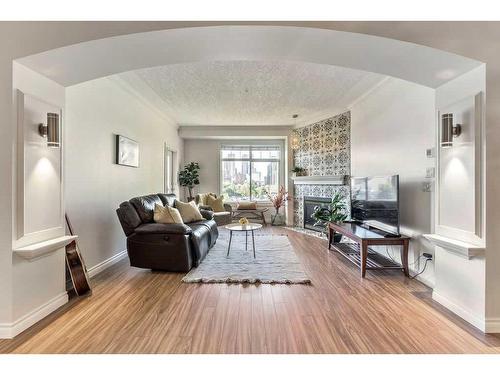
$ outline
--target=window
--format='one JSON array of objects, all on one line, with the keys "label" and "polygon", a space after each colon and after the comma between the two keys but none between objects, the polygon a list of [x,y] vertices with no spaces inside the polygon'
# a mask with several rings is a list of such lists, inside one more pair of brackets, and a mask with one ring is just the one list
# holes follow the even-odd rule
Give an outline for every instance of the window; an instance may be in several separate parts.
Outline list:
[{"label": "window", "polygon": [[272,193],[276,193],[279,187],[281,154],[281,149],[279,145],[223,145],[221,148],[221,194],[230,200],[263,200],[267,199],[266,192]]},{"label": "window", "polygon": [[174,193],[174,164],[175,152],[165,147],[164,154],[164,193]]}]

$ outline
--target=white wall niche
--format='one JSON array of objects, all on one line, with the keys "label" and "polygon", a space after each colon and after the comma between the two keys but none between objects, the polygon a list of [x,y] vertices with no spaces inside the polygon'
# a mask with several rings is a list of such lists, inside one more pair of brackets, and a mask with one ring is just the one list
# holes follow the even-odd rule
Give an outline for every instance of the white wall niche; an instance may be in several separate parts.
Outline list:
[{"label": "white wall niche", "polygon": [[[475,95],[470,95],[451,104],[438,108],[437,115],[438,124],[437,141],[438,148],[437,157],[436,200],[436,225],[435,232],[440,235],[484,247],[484,192],[483,176],[484,160],[484,130],[483,111],[484,93],[480,92]],[[462,134],[458,137],[454,137],[452,147],[446,148],[441,147],[441,116],[446,113],[453,113],[454,124],[461,124]]]},{"label": "white wall niche", "polygon": [[57,237],[64,233],[63,202],[62,186],[63,182],[62,153],[62,144],[56,148],[47,146],[47,140],[38,133],[38,125],[47,123],[47,113],[59,113],[60,139],[62,139],[62,109],[58,106],[47,102],[35,96],[27,94],[20,90],[16,90],[18,126],[17,156],[18,160],[16,209],[17,213],[16,228],[16,239],[17,247]]}]

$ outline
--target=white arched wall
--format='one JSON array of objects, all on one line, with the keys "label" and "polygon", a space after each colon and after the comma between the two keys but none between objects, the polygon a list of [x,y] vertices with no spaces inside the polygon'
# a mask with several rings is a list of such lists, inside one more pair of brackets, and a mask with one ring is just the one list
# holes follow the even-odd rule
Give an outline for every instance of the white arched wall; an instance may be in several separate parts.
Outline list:
[{"label": "white arched wall", "polygon": [[[258,59],[282,59],[345,66],[393,76],[435,88],[479,66],[480,62],[420,45],[367,35],[319,29],[287,27],[260,27],[220,26],[222,27],[178,29],[115,37],[77,44],[22,58],[17,61],[61,85],[66,86],[120,72],[149,66],[196,61]],[[8,301],[1,301],[0,315],[2,321],[13,322],[19,319],[12,311]],[[13,290],[12,282],[4,277],[3,282]],[[12,267],[6,267],[6,276],[12,273]]]},{"label": "white arched wall", "polygon": [[478,66],[481,62],[421,45],[363,34],[313,28],[282,26],[212,26],[210,27],[184,28],[127,35],[81,43],[21,58],[18,62],[64,86],[69,86],[82,82],[127,71],[155,66],[206,61],[251,60],[283,60],[342,66],[391,76],[435,88]]}]

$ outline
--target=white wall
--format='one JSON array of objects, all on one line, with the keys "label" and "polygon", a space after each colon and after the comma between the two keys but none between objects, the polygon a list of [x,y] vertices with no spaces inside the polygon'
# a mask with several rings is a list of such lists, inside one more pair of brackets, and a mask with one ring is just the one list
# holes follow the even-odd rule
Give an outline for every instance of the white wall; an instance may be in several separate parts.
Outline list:
[{"label": "white wall", "polygon": [[[219,153],[221,141],[217,140],[199,139],[186,139],[184,142],[184,159],[186,163],[193,162],[198,162],[200,165],[200,184],[195,189],[195,194],[203,192],[210,192],[219,193],[220,178]],[[183,193],[186,194],[185,190]]]},{"label": "white wall", "polygon": [[[433,89],[398,79],[389,78],[379,86],[355,104],[351,109],[351,172],[353,176],[366,176],[400,174],[400,216],[401,232],[412,236],[410,260],[412,264],[421,252],[434,252],[420,235],[432,232],[432,193],[423,191],[422,185],[426,178],[426,168],[434,166],[435,160],[427,158],[425,150],[435,145],[435,95]],[[433,265],[429,263],[423,275],[421,280],[432,286],[434,282]],[[388,251],[399,260],[399,251],[395,248]],[[422,265],[417,263],[413,268],[417,269]]]},{"label": "white wall", "polygon": [[[182,156],[182,143],[177,134],[177,126],[149,107],[128,91],[115,78],[103,78],[66,88],[65,150],[65,174],[66,210],[76,232],[80,237],[79,242],[87,267],[90,269],[126,249],[125,238],[115,211],[121,202],[136,196],[163,191],[163,149],[165,143]],[[120,134],[140,142],[140,168],[133,168],[115,164],[115,134]]]},{"label": "white wall", "polygon": [[[64,87],[14,62],[13,69],[13,96],[18,88],[26,95],[25,99],[27,111],[23,124],[19,124],[23,131],[16,142],[16,149],[21,154],[16,175],[20,177],[16,182],[15,189],[16,193],[13,200],[13,213],[14,223],[23,223],[20,230],[15,224],[13,230],[13,248],[57,237],[64,234],[64,230],[60,208],[63,203],[62,190],[62,179],[60,165],[62,158],[60,148],[50,149],[46,147],[46,141],[37,134],[37,123],[46,121],[45,111],[37,111],[32,102],[44,105],[36,99],[42,99],[51,110],[64,109],[65,103]],[[25,327],[34,315],[39,319],[51,311],[37,312],[38,308],[52,301],[52,310],[67,301],[64,276],[64,249],[62,248],[41,258],[28,261],[15,254],[12,257],[12,301],[11,315],[13,324],[9,328],[15,334]],[[50,187],[50,194],[46,191]]]},{"label": "white wall", "polygon": [[[469,143],[461,146],[457,145],[448,149],[441,149],[440,164],[440,193],[441,199],[439,203],[440,218],[436,225],[436,233],[457,240],[479,243],[484,241],[473,234],[476,220],[475,205],[482,203],[474,200],[476,187],[474,181],[474,154]],[[486,302],[486,260],[484,256],[467,259],[450,252],[436,245],[436,283],[433,293],[433,298],[482,330],[487,329]],[[442,113],[452,111],[459,121],[460,111],[470,112],[474,110],[473,96],[486,89],[485,80],[485,66],[482,66],[436,89],[436,110]],[[453,139],[457,142],[472,141],[474,130],[470,129],[472,125],[476,126],[473,120],[468,119],[464,124],[464,134],[458,138]],[[446,196],[455,196],[459,194],[469,201],[465,205]],[[483,215],[486,207],[482,207]]]}]

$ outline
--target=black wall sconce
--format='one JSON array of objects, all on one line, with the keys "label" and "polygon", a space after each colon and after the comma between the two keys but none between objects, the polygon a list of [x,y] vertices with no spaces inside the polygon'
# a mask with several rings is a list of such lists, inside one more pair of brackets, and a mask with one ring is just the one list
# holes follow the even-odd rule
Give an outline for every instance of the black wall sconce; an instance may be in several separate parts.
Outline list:
[{"label": "black wall sconce", "polygon": [[59,115],[56,113],[47,113],[47,124],[39,124],[38,130],[40,135],[47,138],[47,147],[59,147],[60,145]]},{"label": "black wall sconce", "polygon": [[453,137],[459,137],[462,131],[460,124],[453,125],[453,113],[442,114],[442,120],[441,143],[442,148],[448,148],[453,146]]}]

